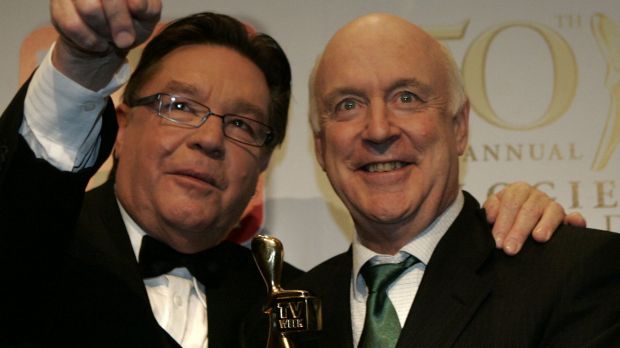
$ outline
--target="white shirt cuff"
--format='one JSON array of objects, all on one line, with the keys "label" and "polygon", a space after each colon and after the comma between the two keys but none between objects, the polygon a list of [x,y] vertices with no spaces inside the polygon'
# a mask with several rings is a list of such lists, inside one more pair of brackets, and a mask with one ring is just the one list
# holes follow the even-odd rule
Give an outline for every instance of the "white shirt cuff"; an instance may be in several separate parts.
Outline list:
[{"label": "white shirt cuff", "polygon": [[28,89],[24,104],[24,119],[19,131],[37,157],[45,160],[59,169],[65,171],[76,171],[94,165],[96,160],[100,142],[101,114],[107,103],[107,97],[126,83],[130,74],[129,64],[125,63],[117,72],[108,85],[96,92],[91,91],[66,77],[53,66],[51,59],[52,46],[34,75]]}]

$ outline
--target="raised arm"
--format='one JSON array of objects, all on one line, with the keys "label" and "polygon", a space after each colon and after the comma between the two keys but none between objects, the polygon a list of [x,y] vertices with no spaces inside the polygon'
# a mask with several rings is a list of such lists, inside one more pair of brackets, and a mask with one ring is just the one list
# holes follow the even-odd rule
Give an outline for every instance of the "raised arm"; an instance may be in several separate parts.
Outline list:
[{"label": "raised arm", "polygon": [[[112,147],[116,130],[113,106],[109,99],[110,88],[99,89],[107,85],[122,64],[129,49],[145,41],[152,31],[160,16],[161,4],[159,0],[109,0],[103,1],[81,0],[70,1],[52,0],[50,4],[54,24],[61,32],[51,63],[48,56],[29,82],[21,88],[0,119],[0,253],[3,257],[12,253],[16,257],[32,253],[34,241],[39,241],[43,249],[60,239],[54,233],[67,231],[78,214],[87,180],[108,155]],[[84,112],[84,102],[97,98],[101,108]],[[81,166],[85,158],[89,160],[89,165]],[[107,104],[103,117],[99,115]],[[16,245],[22,245],[25,251],[21,251]],[[120,43],[114,44],[113,37]]]}]

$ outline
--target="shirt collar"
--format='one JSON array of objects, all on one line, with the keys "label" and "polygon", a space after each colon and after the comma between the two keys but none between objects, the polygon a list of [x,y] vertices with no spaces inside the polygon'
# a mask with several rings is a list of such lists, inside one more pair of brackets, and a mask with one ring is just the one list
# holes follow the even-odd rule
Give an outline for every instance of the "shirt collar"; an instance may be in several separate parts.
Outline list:
[{"label": "shirt collar", "polygon": [[[142,238],[147,234],[131,217],[124,208],[121,203],[117,197],[117,203],[130,240],[133,252],[137,262],[139,262],[139,258],[140,250],[142,242]],[[188,279],[192,279],[193,277],[187,268],[183,267],[179,267],[172,270],[168,273],[174,275],[184,278]]]},{"label": "shirt collar", "polygon": [[359,272],[363,265],[368,261],[375,258],[371,263],[397,263],[402,261],[409,255],[413,255],[422,263],[425,268],[429,261],[436,246],[460,213],[464,203],[464,198],[463,194],[460,190],[454,202],[424,230],[408,243],[395,255],[385,255],[379,254],[369,249],[362,245],[356,232],[353,239],[352,248],[353,261],[352,278],[353,295],[357,299],[364,298],[366,291],[365,283]]},{"label": "shirt collar", "polygon": [[126,211],[118,199],[117,198],[117,203],[126,229],[129,237],[136,261],[139,261],[139,254],[142,242],[143,237],[146,233],[131,217]]}]

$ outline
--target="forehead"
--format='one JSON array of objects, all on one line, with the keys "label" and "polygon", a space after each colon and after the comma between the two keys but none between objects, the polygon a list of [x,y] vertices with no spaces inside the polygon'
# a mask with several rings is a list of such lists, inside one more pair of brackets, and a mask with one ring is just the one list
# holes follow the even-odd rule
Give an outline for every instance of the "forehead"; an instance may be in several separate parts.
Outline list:
[{"label": "forehead", "polygon": [[[205,103],[214,108],[229,108],[238,105],[253,105],[259,108],[266,114],[269,102],[269,91],[265,77],[261,70],[250,60],[232,48],[217,45],[205,44],[181,46],[163,57],[151,77],[145,84],[143,94],[147,95],[160,92],[178,93]],[[221,110],[221,112],[233,112],[228,110]]]},{"label": "forehead", "polygon": [[317,69],[315,81],[318,95],[329,93],[333,89],[354,87],[355,89],[378,88],[393,85],[395,81],[400,81],[404,80],[417,81],[422,85],[433,87],[438,90],[445,88],[447,79],[445,57],[440,48],[439,43],[422,31],[408,23],[388,21],[387,23],[379,21],[375,22],[356,24],[350,27],[346,27],[335,35],[326,48]]}]

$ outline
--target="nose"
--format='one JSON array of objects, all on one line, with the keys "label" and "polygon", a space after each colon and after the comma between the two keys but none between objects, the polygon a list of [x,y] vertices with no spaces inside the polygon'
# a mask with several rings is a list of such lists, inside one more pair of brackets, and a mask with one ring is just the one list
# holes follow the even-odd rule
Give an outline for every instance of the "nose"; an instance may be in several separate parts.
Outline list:
[{"label": "nose", "polygon": [[223,131],[223,126],[221,117],[210,115],[205,122],[198,128],[194,130],[190,138],[188,139],[189,143],[188,145],[192,148],[203,152],[209,156],[216,159],[223,159],[225,152],[225,145],[224,147],[225,137]]},{"label": "nose", "polygon": [[398,138],[398,128],[393,124],[390,112],[385,103],[375,103],[371,105],[367,119],[366,126],[363,133],[363,138],[366,143],[381,151],[383,151]]}]

